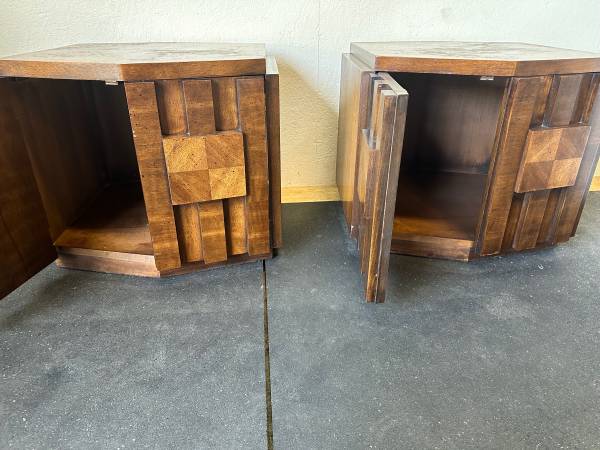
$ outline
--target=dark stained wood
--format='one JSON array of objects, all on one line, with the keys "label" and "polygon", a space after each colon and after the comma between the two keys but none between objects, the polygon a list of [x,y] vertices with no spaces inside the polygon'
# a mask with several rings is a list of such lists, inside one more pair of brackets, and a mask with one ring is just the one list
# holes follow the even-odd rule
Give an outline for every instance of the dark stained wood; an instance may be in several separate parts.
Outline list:
[{"label": "dark stained wood", "polygon": [[[532,129],[540,129],[544,126],[552,125],[552,120],[560,120],[560,111],[555,107],[558,102],[566,103],[562,99],[568,91],[560,88],[560,82],[561,76],[548,76],[544,78],[542,87],[538,92],[538,96],[530,124],[530,129],[521,159],[515,190],[518,193],[514,195],[502,244],[502,250],[506,251],[533,248],[543,233],[547,233],[551,220],[547,211],[549,199],[554,199],[553,191],[543,192],[526,192],[522,197],[518,194],[524,175],[529,153],[528,149],[531,145]],[[571,94],[570,95],[572,104],[574,102]],[[558,114],[553,117],[553,111]],[[545,188],[543,182],[540,187]]]},{"label": "dark stained wood", "polygon": [[397,72],[437,73],[465,75],[516,76],[535,76],[553,73],[579,73],[600,71],[600,54],[521,43],[487,42],[445,42],[433,41],[407,42],[387,42],[351,43],[351,53],[356,55],[374,70]]},{"label": "dark stained wood", "polygon": [[59,267],[99,272],[112,273],[149,277],[157,277],[161,275],[156,268],[154,257],[150,255],[117,252],[77,248],[69,248],[61,247],[57,249],[58,255],[57,264]]},{"label": "dark stained wood", "polygon": [[238,114],[236,78],[232,77],[212,79],[213,93],[213,97],[215,112],[215,126],[218,131],[226,131],[238,128]]},{"label": "dark stained wood", "polygon": [[365,287],[365,297],[368,302],[383,302],[385,297],[394,220],[394,213],[402,149],[402,145],[407,108],[408,94],[392,77],[384,73],[377,74],[369,73],[370,82],[368,86],[368,106],[367,123],[369,128],[361,129],[358,147],[358,171],[355,183],[358,208],[360,208],[360,217],[357,237],[360,257],[360,265]]},{"label": "dark stained wood", "polygon": [[417,170],[426,170],[467,173],[487,173],[494,146],[497,125],[508,79],[501,77],[490,80],[482,80],[478,77],[468,76],[453,76],[430,74],[399,73],[393,75],[396,81],[408,91],[410,96],[407,117],[407,127],[403,152],[403,168],[413,167]]},{"label": "dark stained wood", "polygon": [[[256,62],[250,53],[263,47],[184,44],[128,45],[111,44],[71,48],[0,60],[0,66],[32,70],[30,79],[0,79],[3,100],[0,121],[8,128],[0,138],[0,159],[8,169],[14,166],[16,174],[0,181],[0,224],[0,248],[5,254],[0,290],[4,294],[59,255],[58,264],[65,267],[149,276],[166,276],[225,264],[271,257],[273,245],[281,245],[278,74],[273,60],[267,75],[263,49]],[[140,82],[119,83],[112,76],[95,82],[93,77],[111,65],[136,80],[136,74],[144,74]],[[194,175],[197,170],[208,172],[204,183]],[[34,79],[55,75],[76,80]],[[220,78],[197,78],[211,74],[228,75]],[[208,195],[195,195],[199,189],[208,191]],[[255,77],[251,66],[262,68]],[[245,174],[246,160],[252,173]]]},{"label": "dark stained wood", "polygon": [[264,254],[251,256],[245,254],[229,256],[226,261],[215,263],[208,263],[202,262],[186,264],[177,269],[160,272],[160,276],[163,277],[175,276],[195,272],[195,271],[207,269],[219,266],[227,266],[245,263],[249,263],[272,258],[273,256],[273,252],[269,252]]},{"label": "dark stained wood", "polygon": [[553,76],[553,84],[548,96],[547,105],[543,120],[543,125],[555,127],[566,126],[572,123],[572,119],[575,111],[578,106],[578,96],[584,77],[583,73],[582,74]]},{"label": "dark stained wood", "polygon": [[[0,266],[0,299],[10,293],[43,267],[43,264],[40,264],[37,270],[31,271],[24,266],[20,253],[3,221],[0,219],[0,251],[2,251],[3,257]],[[46,245],[49,241],[49,236]]]},{"label": "dark stained wood", "polygon": [[183,86],[184,100],[187,113],[187,127],[190,135],[201,135],[214,134],[216,130],[215,121],[215,114],[213,101],[212,80],[183,80]]},{"label": "dark stained wood", "polygon": [[201,231],[203,250],[203,259],[205,263],[213,263],[227,261],[227,250],[224,223],[223,203],[218,200],[203,203],[199,210],[199,218]]},{"label": "dark stained wood", "polygon": [[[192,136],[202,136],[216,133],[212,80],[184,80],[183,85],[188,130]],[[208,260],[222,260],[222,245],[215,245],[213,241],[215,237],[208,235],[207,224],[203,232],[200,217],[212,217],[212,210],[216,207],[210,203],[206,205],[197,202],[197,204],[181,205],[177,208],[192,211],[185,221],[190,230],[187,239],[191,246],[197,247],[196,242],[202,241],[202,234],[206,235],[209,244],[208,255]],[[188,262],[204,260],[205,256],[202,250],[195,253],[194,257],[187,260]],[[214,218],[209,222],[213,228],[220,230],[222,225],[214,223]],[[209,186],[211,182],[207,179]],[[223,227],[227,226],[224,222]]]},{"label": "dark stained wood", "polygon": [[545,127],[530,129],[526,140],[524,153],[518,173],[515,191],[519,193],[572,186],[575,182],[590,130],[590,126],[573,126],[546,128]]},{"label": "dark stained wood", "polygon": [[581,162],[579,172],[574,185],[566,189],[565,202],[558,221],[555,239],[556,242],[563,242],[567,240],[575,233],[579,220],[592,180],[594,173],[600,154],[599,150],[600,144],[600,105],[599,96],[600,74],[595,74],[593,82],[590,83],[584,93],[588,98],[586,111],[583,112],[581,119],[583,123],[587,123],[592,127]]},{"label": "dark stained wood", "polygon": [[144,201],[140,185],[136,183],[111,185],[99,195],[97,199],[86,209],[85,213],[72,224],[55,240],[54,245],[58,247],[87,249],[147,255],[153,255],[153,250]]},{"label": "dark stained wood", "polygon": [[387,74],[381,74],[389,89],[382,90],[382,109],[381,120],[377,123],[381,130],[377,130],[376,146],[379,152],[379,171],[377,178],[376,199],[373,206],[373,232],[371,236],[371,255],[369,269],[370,277],[367,281],[366,292],[367,299],[373,298],[376,302],[383,302],[385,298],[388,275],[395,206],[402,151],[408,100],[408,93]]},{"label": "dark stained wood", "polygon": [[520,211],[519,217],[514,234],[514,240],[512,248],[516,250],[522,250],[534,248],[537,244],[539,235],[542,225],[543,219],[549,196],[551,190],[539,190],[539,191],[528,193],[524,198]]},{"label": "dark stained wood", "polygon": [[269,208],[269,176],[266,119],[266,112],[264,79],[256,77],[250,78],[241,78],[237,80],[239,119],[241,129],[244,134],[246,157],[246,168],[248,183],[248,193],[246,197],[246,211],[248,250],[249,255],[263,254],[269,252],[271,247]]},{"label": "dark stained wood", "polygon": [[[558,145],[562,149],[556,159],[567,158],[565,164],[575,166],[569,158],[574,151],[577,157],[581,157],[583,152],[586,148],[585,143],[589,129],[585,126],[589,121],[590,108],[593,104],[596,77],[592,74],[558,75],[546,78],[551,80],[551,86],[541,104],[542,113],[533,118],[531,134],[542,122],[548,133],[560,133],[561,138]],[[541,202],[537,202],[536,214],[529,213],[527,226],[534,229],[539,227],[539,232],[536,245],[545,246],[557,243],[558,224],[567,204],[567,195],[569,188],[550,190],[545,210],[541,209]],[[576,171],[574,166],[568,171],[562,170],[563,179],[561,183],[556,182],[556,173],[546,176],[542,176],[539,187],[547,187],[573,184],[580,169],[580,160],[576,160]],[[570,133],[580,133],[580,137],[572,136],[578,145],[563,146],[570,139],[563,139],[562,134],[566,131]],[[527,146],[522,157],[524,162],[529,154]],[[530,196],[535,196],[535,192],[525,193],[524,202]],[[509,238],[517,241],[517,237],[507,236],[505,241]],[[524,167],[522,162],[519,177]],[[516,190],[523,189],[517,184]],[[573,230],[577,227],[573,223]]]},{"label": "dark stained wood", "polygon": [[171,205],[166,168],[162,146],[162,138],[155,91],[154,82],[142,82],[140,83],[126,83],[125,87],[134,139],[150,230],[152,237],[154,254],[157,270],[175,269],[181,265],[174,215]]},{"label": "dark stained wood", "polygon": [[280,148],[280,114],[279,91],[279,74],[276,62],[274,58],[270,57],[267,60],[267,73],[265,77],[266,110],[267,116],[267,133],[269,153],[270,201],[271,232],[272,248],[280,248],[282,244],[281,196],[281,171]]},{"label": "dark stained wood", "polygon": [[190,43],[152,43],[110,44],[109,43],[75,45],[0,58],[0,76],[97,80],[120,81],[133,81],[250,75],[258,75],[265,74],[266,66],[264,44]]},{"label": "dark stained wood", "polygon": [[[239,124],[238,111],[238,96],[236,84],[236,79],[231,77],[213,79],[212,81],[215,121],[215,126],[218,131],[223,131],[237,129]],[[224,205],[226,221],[226,229],[228,250],[229,254],[234,255],[247,253],[248,247],[245,199],[240,197],[225,200]]]},{"label": "dark stained wood", "polygon": [[13,83],[17,95],[14,105],[14,110],[20,122],[20,132],[25,142],[50,229],[51,238],[56,239],[82,212],[83,207],[94,199],[106,182],[99,143],[90,125],[94,120],[84,103],[85,95],[80,81],[48,80],[26,80]]},{"label": "dark stained wood", "polygon": [[55,259],[56,255],[52,245],[48,229],[48,224],[27,151],[17,120],[13,113],[15,98],[15,82],[8,80],[0,80],[0,96],[3,100],[0,104],[0,165],[2,172],[0,179],[0,251],[2,255],[0,262],[0,299],[6,295]]},{"label": "dark stained wood", "polygon": [[[175,205],[173,209],[181,259],[185,262],[199,261],[202,255],[202,246],[198,206],[191,202],[182,202],[174,201],[173,185],[178,183],[173,179],[174,175],[169,171],[171,153],[167,145],[168,139],[175,140],[184,136],[188,131],[188,124],[187,103],[184,92],[184,84],[179,80],[160,80],[155,83],[158,109],[162,135],[168,137],[163,139],[163,149],[169,177],[169,185],[171,192],[171,202]],[[206,183],[200,186],[205,188],[208,183],[208,177],[206,176]]]},{"label": "dark stained wood", "polygon": [[561,210],[564,205],[565,194],[566,190],[562,189],[554,189],[549,192],[546,208],[542,217],[539,231],[537,245],[552,244],[552,239],[555,234],[557,223]]},{"label": "dark stained wood", "polygon": [[155,83],[157,103],[161,128],[163,135],[174,135],[185,134],[187,131],[186,108],[182,83],[180,80],[160,80]]},{"label": "dark stained wood", "polygon": [[[518,44],[417,42],[393,43],[352,44],[351,55],[343,57],[339,127],[337,180],[347,222],[359,245],[359,262],[368,291],[376,284],[368,279],[372,268],[372,244],[389,237],[375,226],[379,200],[377,179],[382,163],[377,150],[377,131],[384,120],[380,113],[386,77],[391,75],[410,95],[403,134],[403,147],[389,252],[466,261],[482,256],[549,246],[568,239],[575,231],[600,149],[600,107],[595,103],[600,85],[600,55]],[[377,70],[394,70],[389,74]]]},{"label": "dark stained wood", "polygon": [[[504,112],[507,100],[506,89],[508,81],[505,77],[486,80],[471,76],[452,76],[433,74],[396,73],[391,75],[410,93],[408,107],[395,226],[397,232],[417,238],[420,234],[461,241],[476,241],[483,217],[482,206],[486,200],[488,172],[498,137],[499,128],[498,123]],[[466,246],[460,241],[454,256],[450,255],[453,245],[445,245],[443,254],[454,259],[463,259],[473,245]],[[441,241],[419,240],[419,248]],[[431,249],[425,254],[436,254],[436,249]],[[395,245],[396,250],[401,251],[402,246]],[[407,249],[415,246],[407,245]]]},{"label": "dark stained wood", "polygon": [[524,199],[527,194],[515,194],[512,200],[505,230],[501,246],[501,250],[504,252],[510,252],[513,248],[515,234],[519,220]]},{"label": "dark stained wood", "polygon": [[503,121],[503,126],[499,141],[492,181],[490,187],[490,195],[486,209],[485,221],[482,232],[482,238],[481,255],[489,255],[499,253],[502,246],[502,242],[509,215],[519,165],[538,95],[539,89],[543,88],[543,78],[538,77],[530,78],[514,78],[511,83],[508,103]]},{"label": "dark stained wood", "polygon": [[98,134],[97,138],[102,147],[102,157],[108,180],[121,181],[139,180],[139,173],[130,122],[124,84],[108,85],[102,82],[87,82],[83,88],[91,107],[95,112],[95,120],[88,125]]},{"label": "dark stained wood", "polygon": [[474,241],[486,178],[485,174],[468,174],[452,172],[409,172],[401,171],[398,187],[399,194],[396,203],[393,235],[406,234],[433,236],[444,238]]},{"label": "dark stained wood", "polygon": [[243,135],[237,130],[200,136],[168,136],[163,139],[163,145],[168,173],[172,204],[177,205],[194,203],[236,197],[242,197],[246,195],[246,182]]},{"label": "dark stained wood", "polygon": [[398,254],[463,261],[469,261],[474,244],[472,240],[446,238],[410,233],[405,234],[404,233],[394,234],[391,244],[391,252]]},{"label": "dark stained wood", "polygon": [[199,212],[199,206],[196,202],[191,204],[177,206],[174,210],[176,225],[178,232],[178,239],[183,260],[187,262],[192,262],[201,261],[203,257]]},{"label": "dark stained wood", "polygon": [[[351,235],[355,237],[358,230],[357,221],[359,216],[357,211],[353,211],[354,203],[357,198],[355,194],[355,182],[358,169],[359,158],[357,158],[360,135],[362,129],[366,128],[367,112],[367,107],[370,85],[370,69],[352,55],[344,54],[342,59],[338,132],[337,172],[336,177],[340,198]],[[355,217],[353,222],[353,213],[357,213]]]}]

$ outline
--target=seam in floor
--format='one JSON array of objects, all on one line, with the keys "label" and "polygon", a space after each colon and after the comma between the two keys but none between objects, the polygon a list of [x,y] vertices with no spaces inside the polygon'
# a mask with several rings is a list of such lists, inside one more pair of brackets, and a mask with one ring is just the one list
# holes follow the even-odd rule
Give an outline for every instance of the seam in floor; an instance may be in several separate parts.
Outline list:
[{"label": "seam in floor", "polygon": [[263,303],[264,344],[264,356],[265,378],[266,419],[267,423],[266,434],[267,432],[267,450],[274,450],[273,439],[273,429],[272,412],[271,389],[270,366],[269,335],[269,327],[268,323],[269,319],[268,310],[268,291],[266,265],[266,261],[262,260],[262,265]]}]

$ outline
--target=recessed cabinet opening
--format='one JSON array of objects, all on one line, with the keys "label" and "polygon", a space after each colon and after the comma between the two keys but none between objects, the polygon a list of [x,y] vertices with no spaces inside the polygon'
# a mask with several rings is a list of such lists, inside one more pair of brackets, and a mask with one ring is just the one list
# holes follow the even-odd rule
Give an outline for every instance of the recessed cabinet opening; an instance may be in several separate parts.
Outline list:
[{"label": "recessed cabinet opening", "polygon": [[34,79],[14,80],[14,110],[20,117],[27,149],[50,228],[50,234],[55,246],[61,250],[78,249],[149,255],[153,253],[130,124],[124,85],[110,85],[97,81]]},{"label": "recessed cabinet opening", "polygon": [[507,78],[482,79],[477,76],[466,76],[406,73],[392,73],[393,78],[409,93],[400,175],[399,179],[392,239],[392,252],[411,254],[416,242],[439,240],[439,256],[444,256],[444,244],[453,246],[455,256],[457,246],[463,246],[465,259],[476,237],[476,230],[480,219],[497,126],[507,82]]}]

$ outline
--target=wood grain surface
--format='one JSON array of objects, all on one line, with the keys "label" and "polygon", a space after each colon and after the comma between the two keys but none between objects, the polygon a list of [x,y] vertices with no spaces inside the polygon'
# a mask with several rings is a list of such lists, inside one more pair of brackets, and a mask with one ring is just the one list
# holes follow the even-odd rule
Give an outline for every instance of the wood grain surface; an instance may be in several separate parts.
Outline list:
[{"label": "wood grain surface", "polygon": [[267,116],[267,132],[269,153],[270,201],[271,234],[272,248],[279,248],[283,245],[282,230],[281,205],[281,167],[280,144],[280,112],[279,89],[279,74],[276,62],[274,58],[270,57],[267,60],[267,73],[265,77],[266,110]]},{"label": "wood grain surface", "polygon": [[600,54],[522,43],[490,42],[485,43],[479,42],[419,41],[405,42],[367,42],[351,44],[351,53],[354,54],[373,70],[400,72],[438,73],[468,75],[513,76],[531,76],[561,73],[600,72]]},{"label": "wood grain surface", "polygon": [[248,75],[264,74],[267,69],[264,44],[190,43],[122,43],[118,44],[102,43],[75,45],[0,58],[0,76],[120,81],[134,81]]},{"label": "wood grain surface", "polygon": [[248,180],[248,193],[245,198],[247,227],[248,251],[249,255],[263,254],[269,252],[271,247],[270,234],[269,201],[269,170],[266,123],[266,113],[264,79],[254,77],[237,79],[238,105],[240,126],[244,134],[246,157],[246,169]]},{"label": "wood grain surface", "polygon": [[142,82],[140,83],[126,83],[125,88],[129,107],[130,117],[141,180],[156,264],[158,270],[174,269],[180,266],[181,262],[174,215],[171,203],[166,168],[162,146],[162,137],[157,104],[155,86],[154,82]]}]

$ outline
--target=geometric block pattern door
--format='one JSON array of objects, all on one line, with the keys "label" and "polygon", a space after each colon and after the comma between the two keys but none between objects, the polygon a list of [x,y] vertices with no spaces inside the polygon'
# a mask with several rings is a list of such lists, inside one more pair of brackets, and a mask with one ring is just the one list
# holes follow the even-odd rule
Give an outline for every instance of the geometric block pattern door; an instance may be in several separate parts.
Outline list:
[{"label": "geometric block pattern door", "polygon": [[216,264],[237,256],[257,257],[271,253],[269,185],[269,160],[265,87],[265,76],[249,76],[205,79],[167,80],[152,82],[126,83],[126,89],[149,221],[157,267],[162,273],[174,270],[187,263]]},{"label": "geometric block pattern door", "polygon": [[404,130],[408,101],[408,94],[388,73],[362,72],[353,61],[344,60],[343,72],[348,73],[356,72],[357,77],[349,77],[355,81],[357,86],[346,86],[342,88],[355,89],[359,86],[367,86],[360,93],[359,101],[365,114],[360,127],[358,139],[353,199],[352,220],[351,228],[356,231],[366,300],[370,302],[384,302],[388,274],[393,222],[402,151]]}]

